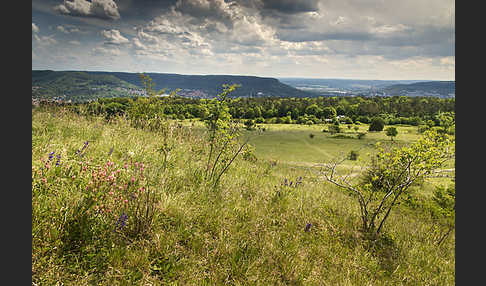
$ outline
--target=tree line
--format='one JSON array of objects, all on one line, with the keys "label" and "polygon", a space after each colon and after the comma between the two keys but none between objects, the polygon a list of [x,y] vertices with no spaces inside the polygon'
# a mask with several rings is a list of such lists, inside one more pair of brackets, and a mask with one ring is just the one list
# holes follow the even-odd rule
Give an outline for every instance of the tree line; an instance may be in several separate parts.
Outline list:
[{"label": "tree line", "polygon": [[[393,96],[389,97],[372,97],[356,96],[354,97],[331,97],[297,98],[264,97],[250,98],[227,98],[228,111],[234,119],[240,119],[253,120],[258,123],[316,124],[325,123],[337,118],[343,123],[351,124],[356,123],[370,123],[374,117],[381,117],[387,125],[402,124],[417,125],[439,125],[440,121],[437,115],[446,113],[454,115],[455,111],[455,98]],[[159,115],[175,119],[192,119],[196,118],[203,119],[209,115],[209,106],[212,99],[200,99],[180,97],[175,95],[167,97],[156,97],[150,102],[160,107]],[[77,103],[76,106],[83,105],[91,114],[103,114],[111,116],[124,114],[143,97],[118,97],[116,98],[101,98],[88,103]]]}]

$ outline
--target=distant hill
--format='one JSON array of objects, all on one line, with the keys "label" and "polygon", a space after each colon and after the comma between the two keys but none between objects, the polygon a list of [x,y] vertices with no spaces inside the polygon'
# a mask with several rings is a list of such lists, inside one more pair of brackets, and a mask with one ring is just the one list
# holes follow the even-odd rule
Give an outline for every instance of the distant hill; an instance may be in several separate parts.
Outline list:
[{"label": "distant hill", "polygon": [[455,81],[430,81],[426,82],[420,82],[408,84],[396,84],[388,86],[382,89],[385,94],[393,96],[395,95],[406,96],[426,96],[449,97],[455,97]]},{"label": "distant hill", "polygon": [[[79,71],[44,71],[32,70],[32,94],[36,97],[61,97],[78,101],[83,101],[100,97],[123,96],[133,96],[143,93],[143,87],[138,73]],[[145,73],[152,78],[156,90],[167,89],[167,93],[176,89],[182,89],[177,93],[182,96],[204,98],[211,98],[222,92],[222,84],[241,84],[230,96],[237,97],[252,97],[266,96],[289,97],[307,97],[316,95],[295,88],[285,84],[274,78],[250,76],[215,75],[188,75],[157,73]]]},{"label": "distant hill", "polygon": [[93,74],[88,72],[70,71],[52,71],[48,70],[36,71],[32,70],[32,96],[40,98],[56,98],[75,101],[83,101],[100,97],[110,97],[120,95],[125,96],[129,96],[131,92],[136,93],[139,88],[135,85],[129,83],[120,79],[113,75],[107,74]]}]

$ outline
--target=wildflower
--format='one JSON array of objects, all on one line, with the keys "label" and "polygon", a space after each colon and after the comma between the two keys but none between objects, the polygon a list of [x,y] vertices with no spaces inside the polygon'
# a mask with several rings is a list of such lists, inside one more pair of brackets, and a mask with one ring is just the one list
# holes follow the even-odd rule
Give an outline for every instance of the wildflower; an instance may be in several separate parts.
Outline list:
[{"label": "wildflower", "polygon": [[311,223],[307,223],[306,227],[305,228],[305,232],[308,232],[310,229],[312,225]]},{"label": "wildflower", "polygon": [[119,218],[116,224],[115,229],[116,231],[116,228],[120,225],[119,229],[123,228],[125,226],[127,218],[127,215],[124,213],[122,213],[122,214]]},{"label": "wildflower", "polygon": [[113,154],[114,148],[115,147],[111,147],[109,152],[108,155],[109,156],[111,156],[112,152]]},{"label": "wildflower", "polygon": [[51,161],[52,160],[55,153],[55,151],[54,151],[50,153],[49,152],[49,156],[48,161]]},{"label": "wildflower", "polygon": [[59,154],[55,157],[57,158],[56,165],[57,166],[59,166],[61,158],[61,155]]}]

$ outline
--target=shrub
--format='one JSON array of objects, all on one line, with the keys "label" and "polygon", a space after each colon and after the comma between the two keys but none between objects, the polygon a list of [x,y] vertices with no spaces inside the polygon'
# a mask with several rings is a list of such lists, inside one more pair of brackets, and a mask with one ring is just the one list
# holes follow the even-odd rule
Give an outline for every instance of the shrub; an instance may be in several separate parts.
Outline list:
[{"label": "shrub", "polygon": [[336,178],[336,167],[345,160],[341,159],[327,165],[324,177],[330,182],[346,190],[355,195],[359,202],[362,228],[366,233],[379,234],[391,211],[397,203],[402,194],[407,194],[410,186],[418,181],[431,174],[432,171],[442,166],[448,160],[454,156],[455,148],[455,139],[451,136],[428,131],[417,142],[405,147],[386,150],[378,145],[379,153],[374,157],[359,183],[352,185],[347,180],[348,176]]},{"label": "shrub", "polygon": [[264,123],[265,121],[266,120],[262,117],[258,117],[255,119],[255,123]]},{"label": "shrub", "polygon": [[385,131],[386,131],[386,135],[390,137],[393,142],[393,137],[397,136],[398,132],[396,128],[397,127],[387,127]]},{"label": "shrub", "polygon": [[365,132],[361,132],[357,134],[357,139],[361,139],[367,134]]},{"label": "shrub", "polygon": [[356,161],[359,155],[359,153],[357,151],[353,150],[351,150],[348,156],[349,160],[351,160]]},{"label": "shrub", "polygon": [[333,124],[328,126],[328,130],[331,134],[340,133],[341,131],[341,129],[339,125]]},{"label": "shrub", "polygon": [[369,126],[369,131],[381,131],[383,130],[385,125],[384,120],[380,117],[374,117],[371,121],[371,122]]},{"label": "shrub", "polygon": [[255,130],[255,121],[251,119],[249,119],[245,121],[244,124],[246,129],[249,130]]}]

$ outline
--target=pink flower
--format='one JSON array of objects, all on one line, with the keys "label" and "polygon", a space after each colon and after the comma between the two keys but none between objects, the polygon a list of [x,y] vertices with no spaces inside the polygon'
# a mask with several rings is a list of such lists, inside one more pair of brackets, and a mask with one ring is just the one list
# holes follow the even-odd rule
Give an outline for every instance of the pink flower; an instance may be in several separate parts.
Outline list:
[{"label": "pink flower", "polygon": [[131,182],[134,183],[135,179],[132,175],[131,180]]},{"label": "pink flower", "polygon": [[125,198],[124,203],[128,203],[128,200],[126,199]]}]

